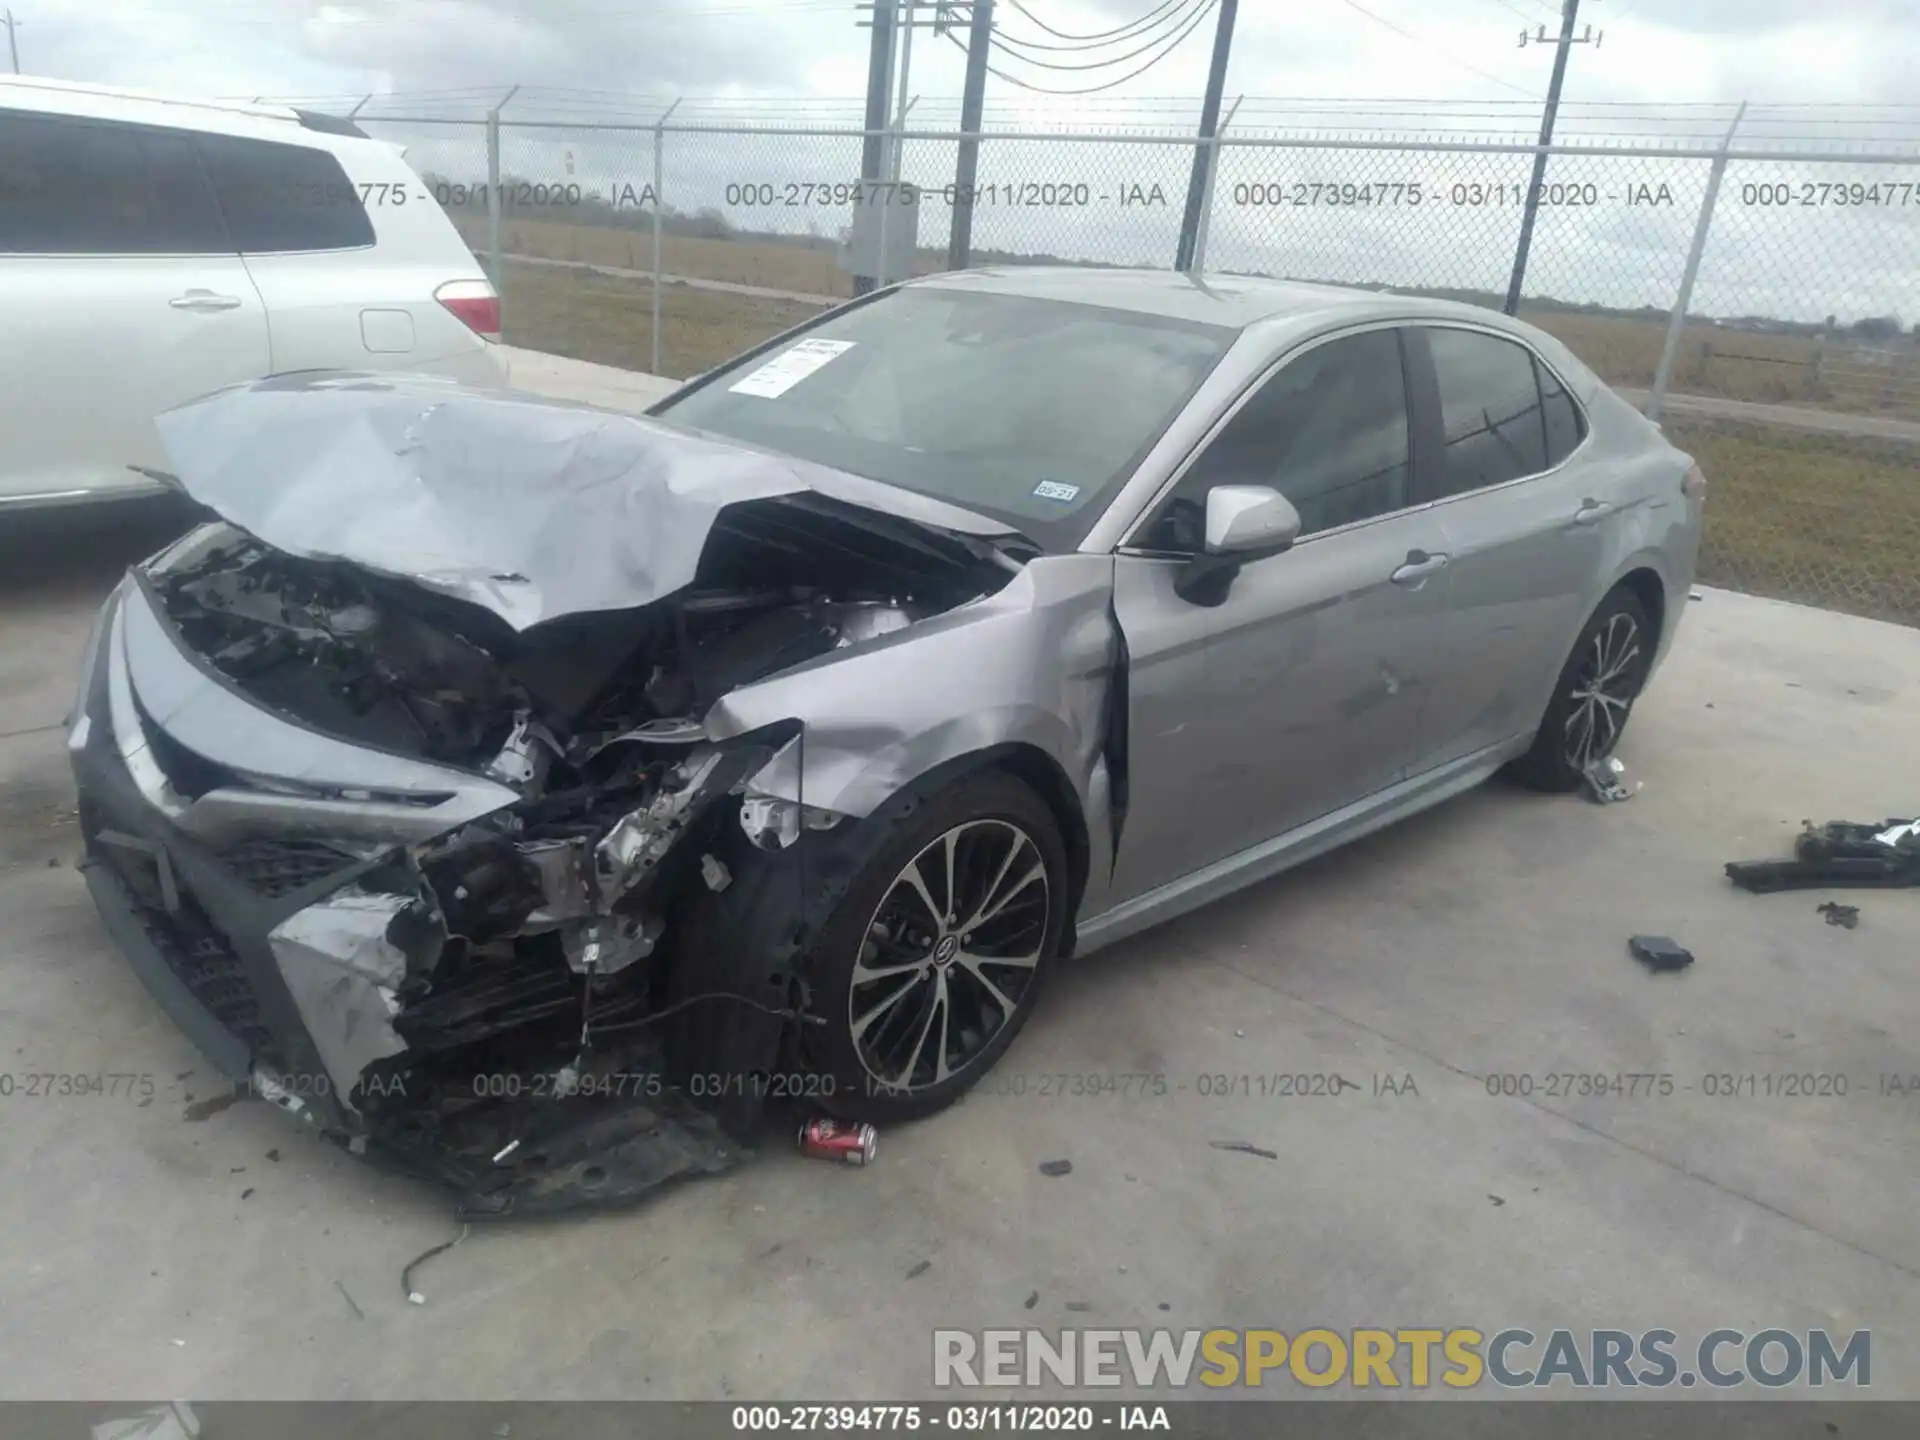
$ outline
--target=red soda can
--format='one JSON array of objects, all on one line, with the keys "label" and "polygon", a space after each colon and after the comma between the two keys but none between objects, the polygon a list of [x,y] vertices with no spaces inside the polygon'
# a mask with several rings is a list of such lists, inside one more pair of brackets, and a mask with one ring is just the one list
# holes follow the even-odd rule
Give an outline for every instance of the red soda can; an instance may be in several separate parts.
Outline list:
[{"label": "red soda can", "polygon": [[798,1148],[802,1154],[858,1166],[870,1164],[877,1149],[877,1130],[870,1124],[819,1117],[803,1123],[798,1136]]}]

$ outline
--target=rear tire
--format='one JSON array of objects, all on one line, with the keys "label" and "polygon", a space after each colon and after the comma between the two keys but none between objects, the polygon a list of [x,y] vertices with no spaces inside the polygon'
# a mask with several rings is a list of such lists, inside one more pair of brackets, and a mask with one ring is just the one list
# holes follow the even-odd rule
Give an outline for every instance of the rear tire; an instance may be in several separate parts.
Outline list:
[{"label": "rear tire", "polygon": [[1571,792],[1583,783],[1585,765],[1610,755],[1620,739],[1651,666],[1657,641],[1644,605],[1631,590],[1621,585],[1608,594],[1585,626],[1561,672],[1531,749],[1508,768],[1522,784],[1546,792]]}]

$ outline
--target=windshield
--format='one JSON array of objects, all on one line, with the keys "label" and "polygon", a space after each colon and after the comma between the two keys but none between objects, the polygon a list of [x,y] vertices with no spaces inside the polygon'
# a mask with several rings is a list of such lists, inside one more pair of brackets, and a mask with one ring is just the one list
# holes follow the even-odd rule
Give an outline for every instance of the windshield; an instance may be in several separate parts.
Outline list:
[{"label": "windshield", "polygon": [[674,422],[810,460],[937,498],[1005,522],[1052,551],[1073,548],[1231,344],[1235,330],[1126,311],[1021,297],[916,286],[895,291],[822,322],[793,341],[720,373],[653,412]]}]

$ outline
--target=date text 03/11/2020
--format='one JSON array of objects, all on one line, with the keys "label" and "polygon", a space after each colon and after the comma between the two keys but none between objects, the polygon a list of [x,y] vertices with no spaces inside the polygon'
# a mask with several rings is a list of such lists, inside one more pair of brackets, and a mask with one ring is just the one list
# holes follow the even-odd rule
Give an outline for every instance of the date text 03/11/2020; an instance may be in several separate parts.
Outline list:
[{"label": "date text 03/11/2020", "polygon": [[1175,1429],[1164,1405],[1102,1404],[973,1403],[945,1406],[876,1403],[872,1404],[762,1404],[733,1406],[730,1418],[734,1432],[903,1431],[933,1430],[967,1434],[986,1432],[1089,1433],[1100,1430],[1169,1432]]}]

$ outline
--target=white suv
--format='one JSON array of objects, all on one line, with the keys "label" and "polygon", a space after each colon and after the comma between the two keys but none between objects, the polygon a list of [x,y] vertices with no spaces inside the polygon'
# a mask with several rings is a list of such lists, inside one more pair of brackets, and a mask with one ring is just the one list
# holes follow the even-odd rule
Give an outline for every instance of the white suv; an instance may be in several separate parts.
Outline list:
[{"label": "white suv", "polygon": [[166,469],[152,418],[168,408],[228,384],[291,371],[330,368],[414,371],[490,385],[506,383],[497,298],[478,263],[397,146],[369,138],[350,122],[279,107],[187,100],[44,80],[0,78],[0,509],[139,494],[156,487],[141,471]]}]

